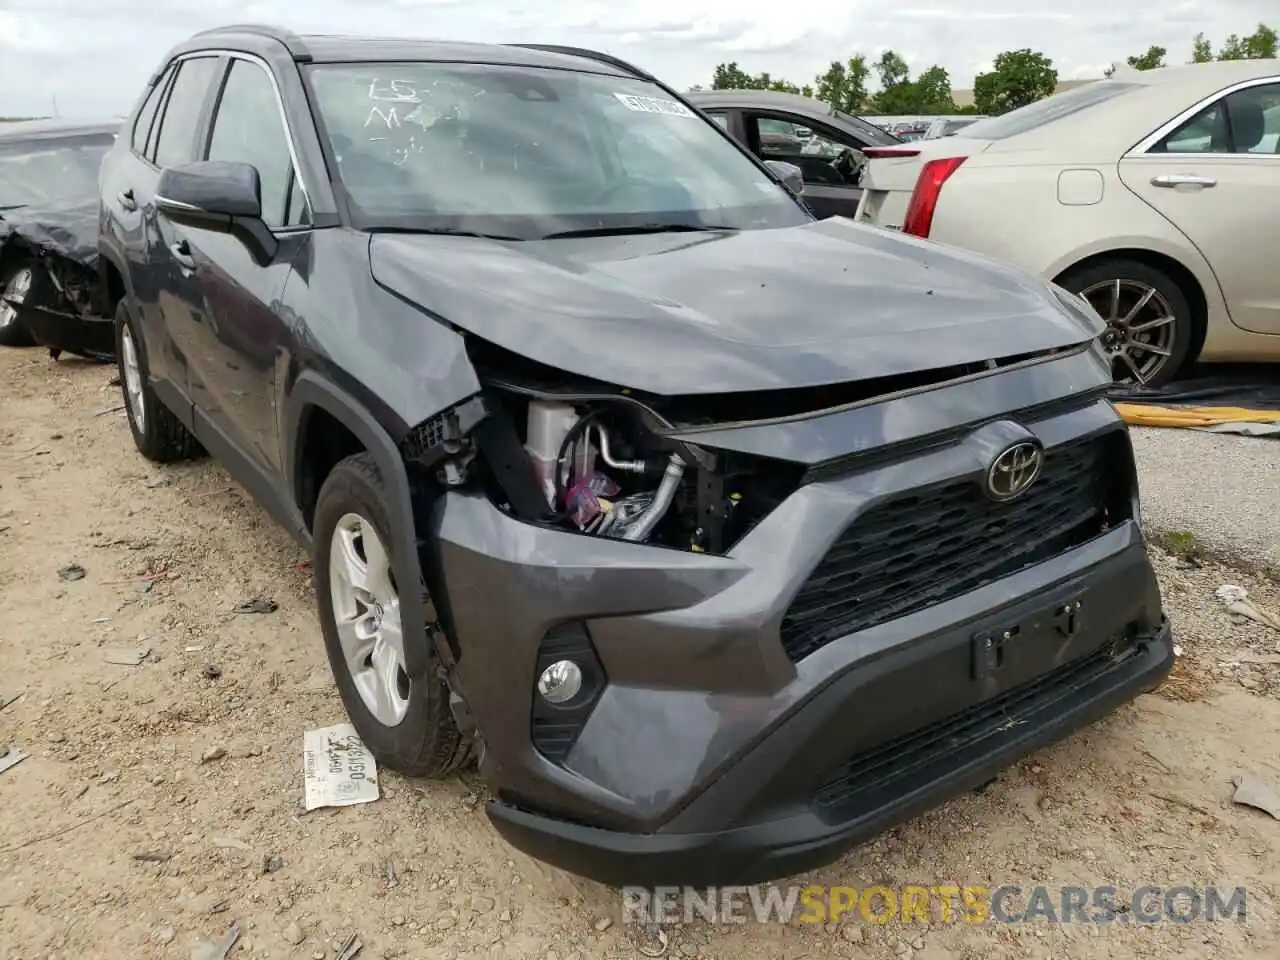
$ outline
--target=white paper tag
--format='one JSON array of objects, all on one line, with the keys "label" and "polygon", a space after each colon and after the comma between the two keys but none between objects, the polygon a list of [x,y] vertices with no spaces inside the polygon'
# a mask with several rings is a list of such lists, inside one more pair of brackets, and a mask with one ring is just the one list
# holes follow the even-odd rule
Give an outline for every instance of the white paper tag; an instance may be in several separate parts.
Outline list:
[{"label": "white paper tag", "polygon": [[349,723],[305,732],[303,750],[305,785],[305,809],[309,811],[323,807],[338,807],[370,802],[380,798],[375,761]]},{"label": "white paper tag", "polygon": [[645,97],[620,93],[613,94],[624,106],[633,111],[691,118],[695,117],[694,113],[682,104],[676,101],[661,98]]}]

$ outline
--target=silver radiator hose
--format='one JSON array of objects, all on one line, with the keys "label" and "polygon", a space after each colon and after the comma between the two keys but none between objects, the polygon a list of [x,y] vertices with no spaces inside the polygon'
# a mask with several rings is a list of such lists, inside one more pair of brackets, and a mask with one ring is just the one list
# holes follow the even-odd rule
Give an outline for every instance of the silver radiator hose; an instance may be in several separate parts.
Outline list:
[{"label": "silver radiator hose", "polygon": [[683,476],[685,464],[680,455],[672,453],[651,504],[632,526],[625,530],[621,538],[630,541],[638,541],[646,539],[669,508]]}]

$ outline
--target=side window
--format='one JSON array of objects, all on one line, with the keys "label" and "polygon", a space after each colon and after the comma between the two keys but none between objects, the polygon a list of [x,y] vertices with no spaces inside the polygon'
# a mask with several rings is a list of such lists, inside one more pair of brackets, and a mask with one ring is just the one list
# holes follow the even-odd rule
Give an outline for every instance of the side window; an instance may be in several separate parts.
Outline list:
[{"label": "side window", "polygon": [[1256,86],[1236,91],[1210,105],[1182,124],[1152,148],[1152,152],[1181,154],[1230,153],[1276,154],[1280,147],[1280,83]]},{"label": "side window", "polygon": [[217,60],[214,56],[187,59],[180,64],[168,98],[160,125],[154,161],[156,165],[162,168],[188,162],[195,157],[195,140],[202,107],[214,76]]},{"label": "side window", "polygon": [[1227,113],[1233,139],[1233,152],[1274,155],[1280,152],[1280,82],[1243,89],[1226,97]]},{"label": "side window", "polygon": [[132,133],[131,146],[134,152],[145,155],[155,117],[160,103],[173,72],[173,67],[169,66],[162,74],[146,99],[138,113]]},{"label": "side window", "polygon": [[718,112],[712,112],[708,111],[708,116],[719,126],[728,132],[728,122],[726,114]]},{"label": "side window", "polygon": [[287,137],[281,116],[277,94],[269,76],[263,68],[249,61],[235,58],[228,74],[215,115],[207,159],[248,163],[256,168],[260,177],[263,220],[271,227],[294,226],[307,223],[307,211],[295,178]]},{"label": "side window", "polygon": [[850,151],[860,149],[859,145],[845,141],[789,119],[761,115],[747,117],[748,126],[754,121],[758,134],[760,159],[785,161],[800,167],[805,183],[840,186],[856,186],[860,163]]}]

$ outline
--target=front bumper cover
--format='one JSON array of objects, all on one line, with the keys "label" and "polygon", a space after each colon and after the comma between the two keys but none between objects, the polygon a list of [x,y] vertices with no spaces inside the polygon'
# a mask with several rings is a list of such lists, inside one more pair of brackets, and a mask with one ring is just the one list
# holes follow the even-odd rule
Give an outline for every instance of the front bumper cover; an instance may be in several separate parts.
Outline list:
[{"label": "front bumper cover", "polygon": [[[1170,625],[1163,622],[1155,632],[1139,638],[1124,659],[1090,673],[1084,685],[1057,691],[1047,702],[1031,703],[1024,712],[1011,714],[982,738],[915,775],[901,790],[882,792],[875,804],[863,807],[851,818],[835,823],[812,808],[784,817],[716,831],[681,833],[629,834],[570,823],[498,801],[489,802],[487,812],[497,831],[515,847],[547,863],[605,884],[652,887],[671,885],[711,886],[765,882],[826,865],[859,843],[954,796],[985,783],[1015,761],[1086,726],[1163,681],[1173,663]],[[852,672],[806,707],[798,726],[822,727],[824,718],[840,714],[849,700],[856,696],[862,678]],[[802,747],[783,729],[745,762],[758,769]],[[740,777],[728,776],[708,790],[701,803],[711,804],[732,798]]]}]

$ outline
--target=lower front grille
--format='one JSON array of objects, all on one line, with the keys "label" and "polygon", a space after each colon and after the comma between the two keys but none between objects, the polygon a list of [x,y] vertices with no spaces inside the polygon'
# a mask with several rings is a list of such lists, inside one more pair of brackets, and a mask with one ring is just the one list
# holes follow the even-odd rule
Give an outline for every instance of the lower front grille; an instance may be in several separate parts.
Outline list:
[{"label": "lower front grille", "polygon": [[999,503],[986,498],[976,475],[951,481],[879,503],[860,516],[839,538],[800,589],[783,620],[780,633],[789,658],[795,663],[836,639],[946,601],[1079,546],[1129,517],[1132,482],[1132,456],[1125,433],[1115,430],[1047,450],[1043,473],[1028,492],[1013,502]]},{"label": "lower front grille", "polygon": [[1084,656],[941,721],[851,757],[825,781],[815,794],[814,805],[820,815],[833,821],[849,819],[863,809],[875,809],[918,786],[936,778],[939,767],[956,767],[966,761],[966,752],[990,752],[991,741],[1006,733],[1017,736],[1021,726],[1115,669],[1136,651],[1137,630],[1132,628],[1115,640]]}]

